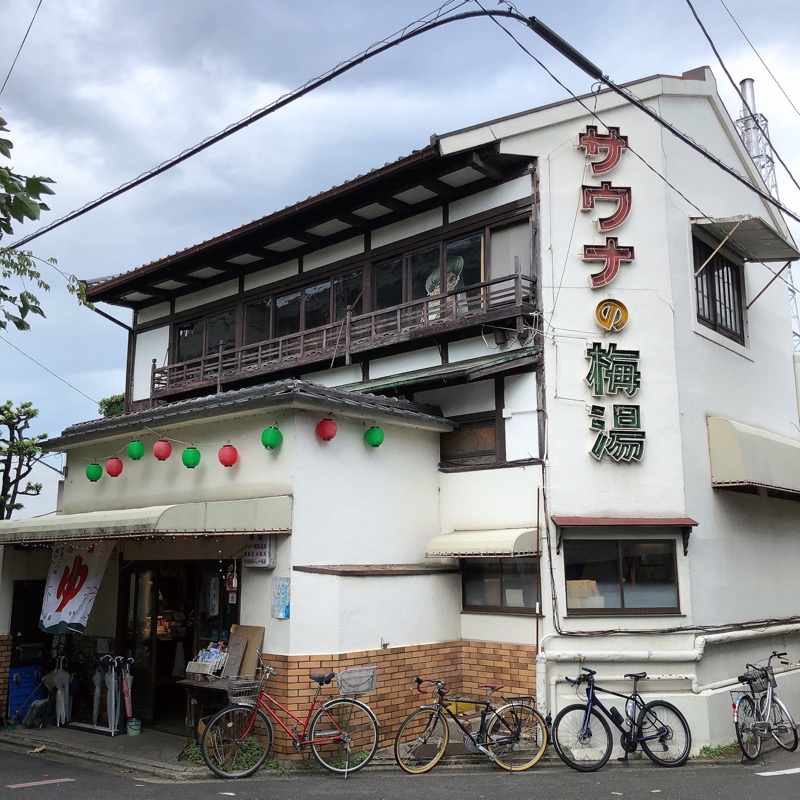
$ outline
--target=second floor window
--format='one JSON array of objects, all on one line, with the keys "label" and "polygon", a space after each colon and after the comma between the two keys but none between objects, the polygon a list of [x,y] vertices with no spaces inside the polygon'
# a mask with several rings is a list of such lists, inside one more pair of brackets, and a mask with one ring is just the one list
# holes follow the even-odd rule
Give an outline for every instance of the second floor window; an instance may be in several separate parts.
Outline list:
[{"label": "second floor window", "polygon": [[177,326],[177,361],[186,361],[199,358],[234,348],[236,344],[236,313],[233,307]]},{"label": "second floor window", "polygon": [[696,238],[693,241],[694,270],[703,269],[695,278],[696,310],[698,321],[703,325],[740,344],[744,344],[744,320],[741,266],[731,261],[719,252],[712,256],[713,248]]},{"label": "second floor window", "polygon": [[[478,234],[463,238],[438,244],[409,253],[401,257],[375,264],[374,295],[376,309],[388,308],[479,283],[484,279],[483,235]],[[440,276],[444,264],[445,280]]]}]

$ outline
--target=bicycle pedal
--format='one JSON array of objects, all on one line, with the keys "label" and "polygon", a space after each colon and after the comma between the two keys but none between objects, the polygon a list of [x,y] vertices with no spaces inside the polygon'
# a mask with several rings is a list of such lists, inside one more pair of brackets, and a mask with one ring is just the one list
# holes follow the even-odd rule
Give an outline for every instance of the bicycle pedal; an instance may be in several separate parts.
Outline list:
[{"label": "bicycle pedal", "polygon": [[760,722],[756,721],[758,722],[754,722],[752,728],[754,733],[759,736],[766,736],[770,735],[770,724],[767,722]]}]

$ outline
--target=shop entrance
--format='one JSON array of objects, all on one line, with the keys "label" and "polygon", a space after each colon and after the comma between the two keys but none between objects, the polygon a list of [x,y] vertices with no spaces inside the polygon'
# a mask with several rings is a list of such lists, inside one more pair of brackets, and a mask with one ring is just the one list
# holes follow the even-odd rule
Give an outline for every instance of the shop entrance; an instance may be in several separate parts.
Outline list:
[{"label": "shop entrance", "polygon": [[185,692],[176,682],[185,677],[186,663],[211,642],[227,641],[231,625],[238,623],[239,615],[237,563],[233,560],[145,562],[140,561],[123,564],[120,571],[119,650],[134,659],[133,714],[146,724],[167,728],[182,727],[185,715]]}]

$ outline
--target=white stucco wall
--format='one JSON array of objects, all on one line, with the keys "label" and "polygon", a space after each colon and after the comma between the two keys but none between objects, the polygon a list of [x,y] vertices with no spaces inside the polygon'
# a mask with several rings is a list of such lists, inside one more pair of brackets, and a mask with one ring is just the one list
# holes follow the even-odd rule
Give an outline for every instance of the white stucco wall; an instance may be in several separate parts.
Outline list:
[{"label": "white stucco wall", "polygon": [[[291,494],[292,480],[293,423],[290,415],[270,410],[262,414],[226,418],[223,422],[209,422],[192,425],[170,425],[142,431],[140,437],[146,448],[145,456],[139,461],[132,461],[125,452],[126,445],[133,437],[128,435],[73,449],[68,454],[64,493],[64,513],[72,513],[193,502],[201,498],[206,501],[241,499]],[[105,474],[98,483],[87,481],[85,467],[94,460],[104,465],[107,458],[115,454],[123,460],[123,472],[118,478],[112,478]],[[280,449],[267,451],[261,443],[261,432],[266,426],[277,424],[285,435]],[[226,469],[218,462],[217,451],[229,442],[239,450],[238,463]],[[194,470],[182,465],[181,452],[191,444],[201,450],[201,462]],[[170,440],[173,448],[170,458],[159,462],[152,454],[153,445],[161,436]]]},{"label": "white stucco wall", "polygon": [[169,344],[169,326],[164,326],[140,333],[135,337],[134,354],[133,385],[131,391],[133,401],[149,399],[150,395],[152,370],[152,363],[154,359],[158,367],[162,366],[166,363]]},{"label": "white stucco wall", "polygon": [[[598,95],[594,119],[576,104],[564,104],[444,138],[443,153],[501,138],[501,151],[537,155],[541,214],[539,220],[548,456],[545,484],[549,515],[642,517],[687,516],[698,521],[685,556],[679,531],[670,532],[676,543],[681,614],[669,617],[565,617],[563,559],[556,553],[554,530],[545,541],[542,569],[544,594],[549,590],[551,568],[562,630],[631,630],[629,636],[566,637],[557,635],[553,617],[543,620],[543,651],[554,654],[578,654],[607,677],[642,668],[655,675],[687,673],[684,680],[647,685],[648,693],[665,692],[688,714],[696,745],[732,741],[728,686],[748,660],[761,659],[773,649],[797,650],[797,633],[772,638],[757,630],[740,631],[741,641],[720,640],[704,649],[696,625],[721,625],[792,617],[800,611],[800,594],[796,579],[800,562],[796,502],[715,491],[711,489],[706,416],[721,415],[798,441],[797,398],[786,287],[778,280],[746,311],[747,339],[744,347],[729,343],[696,322],[690,217],[753,214],[786,231],[771,207],[614,94]],[[713,81],[658,78],[636,85],[636,96],[740,173],[759,179],[726,112],[714,97]],[[595,403],[609,408],[615,402],[639,404],[648,441],[642,464],[596,462],[588,452],[594,440],[587,411]],[[585,349],[593,342],[640,351],[641,386],[633,400],[625,396],[594,398],[585,380],[589,367]],[[588,124],[618,127],[631,148],[609,174],[593,175],[577,139]],[[603,235],[595,220],[614,211],[613,204],[599,203],[594,211],[580,210],[581,185],[599,185],[602,180],[632,190],[632,211],[622,226]],[[601,290],[591,290],[588,277],[603,265],[582,260],[584,244],[603,244],[606,234],[635,249],[635,261],[622,264],[617,278]],[[577,673],[577,664],[541,663],[541,701],[557,698],[554,711],[575,695],[551,682]],[[595,324],[595,306],[606,298],[623,301],[631,315],[626,329],[607,335]],[[745,296],[750,303],[773,275],[761,265],[745,266]],[[790,703],[800,680],[794,673],[783,678]],[[696,660],[675,661],[680,652],[697,653]],[[625,536],[625,531],[612,529],[590,535]],[[636,629],[665,630],[664,634],[635,635]],[[637,662],[636,653],[650,653],[652,658]],[[752,565],[769,563],[769,570],[754,570]],[[649,168],[665,176],[672,188]]]},{"label": "white stucco wall", "polygon": [[[438,434],[381,422],[386,441],[377,449],[364,444],[365,423],[334,416],[338,426],[337,435],[331,442],[318,441],[313,428],[322,415],[311,415],[298,423],[293,472],[295,505],[290,545],[292,566],[423,564],[425,544],[439,532],[438,459]],[[355,577],[317,574],[292,570],[290,577],[292,590],[290,643],[282,630],[279,640],[293,653],[337,652],[380,647],[381,638],[395,644],[457,637],[457,582],[452,575]],[[442,603],[442,616],[422,613],[433,603]]]}]

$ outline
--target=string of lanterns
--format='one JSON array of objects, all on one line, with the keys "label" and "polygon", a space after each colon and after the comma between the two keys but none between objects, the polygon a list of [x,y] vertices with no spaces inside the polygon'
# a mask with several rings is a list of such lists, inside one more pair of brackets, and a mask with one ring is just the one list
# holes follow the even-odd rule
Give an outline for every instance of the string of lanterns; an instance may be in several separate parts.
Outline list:
[{"label": "string of lanterns", "polygon": [[[283,435],[278,426],[274,425],[263,429],[261,436],[261,442],[266,450],[277,450],[283,442]],[[324,418],[316,425],[315,432],[320,441],[328,442],[334,439],[337,433],[337,424],[333,419]],[[218,450],[218,461],[226,468],[234,467],[239,458],[239,452],[234,445],[227,443]],[[183,465],[189,469],[195,469],[201,462],[201,452],[195,445],[189,445],[182,451],[181,458]],[[172,455],[173,445],[164,437],[154,443],[152,450],[153,456],[159,461],[166,461]],[[385,436],[384,431],[374,424],[364,432],[364,444],[374,448],[378,447],[383,443]],[[146,450],[144,443],[137,438],[129,442],[125,449],[128,457],[133,461],[139,461],[145,456]],[[115,455],[108,458],[105,463],[105,473],[114,478],[122,474],[124,466],[122,459]],[[91,482],[98,482],[103,476],[104,468],[96,460],[86,466],[86,477]]]}]

